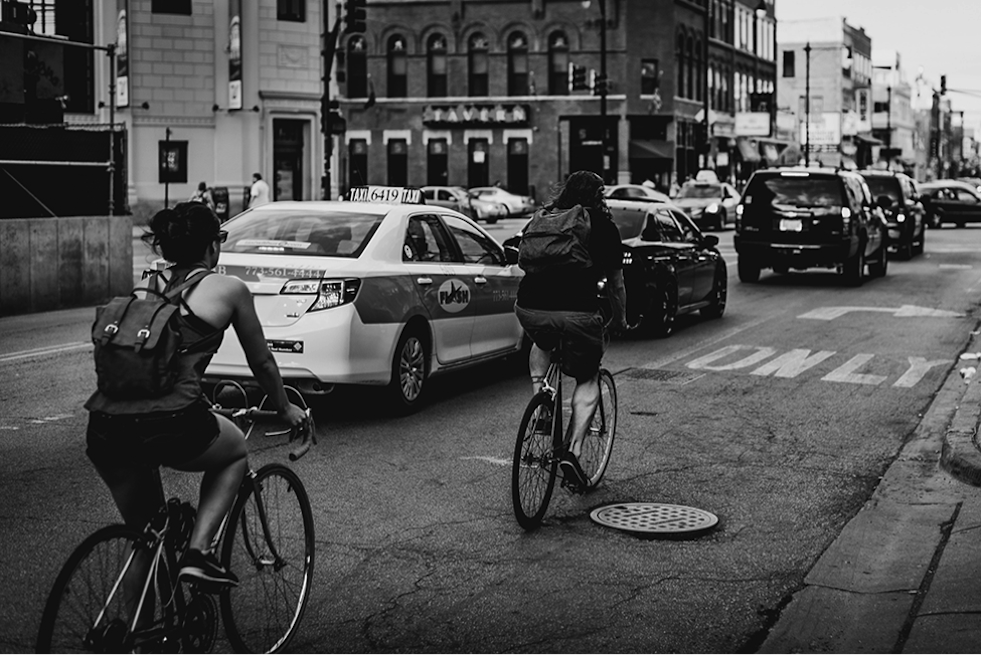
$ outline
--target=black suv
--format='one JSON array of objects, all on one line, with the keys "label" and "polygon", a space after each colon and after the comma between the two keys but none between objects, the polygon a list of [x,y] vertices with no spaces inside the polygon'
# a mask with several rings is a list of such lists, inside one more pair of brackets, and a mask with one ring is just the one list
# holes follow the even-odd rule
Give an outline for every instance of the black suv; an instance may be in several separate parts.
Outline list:
[{"label": "black suv", "polygon": [[902,173],[874,170],[864,170],[859,172],[864,177],[877,204],[883,209],[888,227],[888,243],[890,250],[894,250],[902,259],[909,259],[915,254],[923,254],[926,228],[924,205],[919,201],[915,183],[910,177]]},{"label": "black suv", "polygon": [[851,286],[862,285],[867,262],[870,276],[885,276],[888,262],[885,218],[881,209],[875,206],[868,186],[862,176],[852,171],[821,168],[775,168],[756,171],[746,186],[742,199],[736,210],[736,229],[734,241],[738,256],[738,273],[742,282],[758,282],[761,269],[771,268],[778,273],[785,273],[792,268],[800,270],[817,267],[837,269]]}]

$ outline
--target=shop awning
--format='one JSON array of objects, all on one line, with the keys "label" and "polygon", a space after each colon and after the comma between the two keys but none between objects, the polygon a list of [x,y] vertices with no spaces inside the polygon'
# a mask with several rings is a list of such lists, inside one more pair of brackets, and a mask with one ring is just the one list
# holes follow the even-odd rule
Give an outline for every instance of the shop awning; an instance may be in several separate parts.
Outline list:
[{"label": "shop awning", "polygon": [[761,159],[757,141],[740,138],[736,140],[741,158],[745,162],[759,162]]},{"label": "shop awning", "polygon": [[855,134],[853,137],[855,140],[869,145],[884,145],[883,141],[870,135]]},{"label": "shop awning", "polygon": [[629,145],[629,158],[634,159],[659,159],[674,160],[674,146],[672,142],[661,140],[630,140]]}]

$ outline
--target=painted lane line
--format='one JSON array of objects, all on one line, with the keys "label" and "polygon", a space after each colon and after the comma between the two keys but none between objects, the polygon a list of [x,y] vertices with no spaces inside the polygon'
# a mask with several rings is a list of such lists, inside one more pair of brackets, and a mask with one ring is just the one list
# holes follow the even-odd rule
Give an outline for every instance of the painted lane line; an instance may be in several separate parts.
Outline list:
[{"label": "painted lane line", "polygon": [[0,355],[0,363],[4,363],[24,359],[40,357],[85,349],[92,348],[92,343],[88,342],[77,342],[75,343],[65,344],[11,353],[4,355]]},{"label": "painted lane line", "polygon": [[940,269],[963,270],[968,270],[973,269],[973,265],[961,264],[940,264],[939,267]]},{"label": "painted lane line", "polygon": [[459,458],[462,460],[478,460],[501,466],[511,466],[513,462],[509,459],[504,459],[499,457],[485,456],[467,456]]},{"label": "painted lane line", "polygon": [[896,317],[906,318],[913,317],[932,317],[953,318],[962,317],[963,314],[946,310],[935,309],[910,305],[904,305],[898,308],[857,306],[831,307],[824,307],[815,309],[798,316],[799,319],[832,320],[838,318],[850,312],[870,312],[889,313]]}]

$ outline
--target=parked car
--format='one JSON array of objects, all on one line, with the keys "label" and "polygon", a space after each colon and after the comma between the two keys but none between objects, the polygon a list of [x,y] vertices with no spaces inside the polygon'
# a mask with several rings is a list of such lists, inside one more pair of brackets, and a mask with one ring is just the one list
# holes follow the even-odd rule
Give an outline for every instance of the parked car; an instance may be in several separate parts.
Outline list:
[{"label": "parked car", "polygon": [[604,195],[607,199],[636,200],[644,200],[662,202],[670,202],[671,200],[668,195],[650,187],[640,184],[619,184],[605,186]]},{"label": "parked car", "polygon": [[938,180],[931,182],[919,184],[920,198],[925,210],[927,223],[932,228],[939,228],[945,223],[952,223],[961,228],[968,222],[981,222],[981,196],[971,184],[954,180]]},{"label": "parked car", "polygon": [[[703,235],[679,207],[670,203],[655,203],[645,200],[628,200],[608,199],[607,203],[620,234],[623,246],[623,272],[627,295],[627,321],[632,324],[642,319],[641,332],[655,336],[666,337],[673,333],[677,315],[698,311],[708,318],[722,317],[726,307],[728,274],[725,261],[717,248],[720,239],[714,235]],[[520,231],[503,243],[511,261],[516,261],[522,235]]]},{"label": "parked car", "polygon": [[434,205],[449,208],[459,212],[475,220],[484,221],[488,224],[495,224],[499,219],[507,217],[508,213],[506,206],[500,203],[471,196],[464,188],[452,186],[423,186],[422,191],[426,204]]},{"label": "parked car", "polygon": [[516,217],[527,216],[534,212],[537,207],[535,200],[529,196],[515,194],[496,186],[476,187],[469,189],[468,194],[473,198],[485,201],[495,202],[504,205],[507,209],[509,217]]},{"label": "parked car", "polygon": [[762,269],[771,268],[778,273],[787,273],[789,269],[828,268],[839,270],[848,284],[856,286],[863,284],[866,266],[873,277],[885,276],[887,269],[887,227],[883,213],[874,203],[869,187],[860,174],[845,170],[795,167],[757,170],[749,180],[737,209],[734,241],[738,255],[738,274],[742,282],[758,282]]},{"label": "parked car", "polygon": [[915,182],[908,176],[902,173],[877,170],[864,170],[859,173],[864,177],[877,204],[883,209],[887,225],[888,247],[904,259],[909,259],[915,254],[920,254],[924,251],[926,226],[924,207],[919,200]]},{"label": "parked car", "polygon": [[970,185],[977,191],[981,194],[981,178],[975,177],[961,177],[956,180],[966,183]]},{"label": "parked car", "polygon": [[[243,212],[222,226],[228,233],[218,264],[224,274],[241,278],[252,292],[265,335],[285,381],[309,395],[328,393],[335,385],[367,385],[386,390],[391,408],[401,412],[415,411],[423,401],[429,377],[521,351],[524,333],[512,310],[523,271],[507,264],[503,247],[470,219],[453,210],[419,203],[419,190],[356,186],[349,194],[351,201],[276,201]],[[205,383],[228,379],[255,385],[244,352],[236,339],[225,339],[206,370]]]},{"label": "parked car", "polygon": [[722,230],[735,218],[735,207],[739,204],[740,194],[732,185],[726,183],[691,181],[682,185],[677,195],[674,199],[674,203],[683,209],[701,230],[713,229]]}]

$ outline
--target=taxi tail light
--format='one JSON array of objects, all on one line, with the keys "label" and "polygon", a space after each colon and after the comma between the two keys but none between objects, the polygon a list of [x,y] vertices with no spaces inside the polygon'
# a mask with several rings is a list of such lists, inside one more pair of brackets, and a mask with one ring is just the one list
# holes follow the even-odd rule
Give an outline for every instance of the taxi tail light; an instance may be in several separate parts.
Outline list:
[{"label": "taxi tail light", "polygon": [[281,295],[308,295],[317,294],[317,299],[307,311],[312,312],[340,306],[353,302],[360,287],[361,280],[351,278],[349,279],[307,280],[293,280],[286,283],[281,291]]}]

